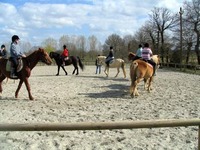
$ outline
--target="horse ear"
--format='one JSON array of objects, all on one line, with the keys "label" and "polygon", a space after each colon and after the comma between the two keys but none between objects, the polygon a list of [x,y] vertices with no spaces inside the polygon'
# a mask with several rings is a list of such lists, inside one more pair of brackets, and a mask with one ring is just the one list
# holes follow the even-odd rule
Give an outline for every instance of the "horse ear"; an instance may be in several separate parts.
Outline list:
[{"label": "horse ear", "polygon": [[41,48],[37,49],[40,51],[45,51]]}]

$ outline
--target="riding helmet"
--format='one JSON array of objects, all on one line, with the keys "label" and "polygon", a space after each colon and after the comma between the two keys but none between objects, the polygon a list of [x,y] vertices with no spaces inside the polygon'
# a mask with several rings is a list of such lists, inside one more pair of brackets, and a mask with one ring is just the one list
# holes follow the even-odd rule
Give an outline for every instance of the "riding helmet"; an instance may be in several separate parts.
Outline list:
[{"label": "riding helmet", "polygon": [[14,42],[16,40],[20,39],[17,35],[13,35],[12,38],[12,42]]},{"label": "riding helmet", "polygon": [[5,47],[4,43],[2,46],[1,44],[1,48],[5,48]]}]

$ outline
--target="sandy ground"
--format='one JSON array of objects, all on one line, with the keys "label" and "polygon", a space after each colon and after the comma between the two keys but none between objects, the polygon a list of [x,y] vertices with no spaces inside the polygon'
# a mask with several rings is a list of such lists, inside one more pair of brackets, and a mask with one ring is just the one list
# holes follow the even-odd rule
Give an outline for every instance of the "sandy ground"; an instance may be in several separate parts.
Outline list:
[{"label": "sandy ground", "polygon": [[[57,66],[36,66],[33,70],[30,78],[29,78],[32,94],[36,101],[30,101],[24,84],[20,91],[18,100],[13,97],[19,81],[9,80],[7,84],[3,83],[3,90],[2,97],[0,101],[0,123],[58,123],[81,122],[91,122],[133,120],[173,119],[185,119],[200,118],[200,76],[168,71],[164,69],[159,69],[153,84],[153,89],[151,93],[143,90],[143,83],[140,83],[138,89],[140,96],[136,98],[131,98],[129,94],[130,79],[128,65],[126,69],[127,73],[127,79],[123,79],[122,70],[117,78],[114,78],[117,69],[110,69],[110,75],[107,79],[103,72],[99,75],[95,75],[95,66],[86,66],[85,70],[77,76],[71,75],[73,68],[72,66],[66,66],[69,76],[65,76],[63,71],[60,72],[60,76],[55,76],[57,70]],[[197,149],[198,141],[198,127],[177,127],[175,128],[168,128],[120,130],[86,131],[59,131],[43,132],[39,131],[29,132],[0,132],[0,149],[4,150],[88,150],[172,150],[178,149],[185,150],[193,150]]]}]

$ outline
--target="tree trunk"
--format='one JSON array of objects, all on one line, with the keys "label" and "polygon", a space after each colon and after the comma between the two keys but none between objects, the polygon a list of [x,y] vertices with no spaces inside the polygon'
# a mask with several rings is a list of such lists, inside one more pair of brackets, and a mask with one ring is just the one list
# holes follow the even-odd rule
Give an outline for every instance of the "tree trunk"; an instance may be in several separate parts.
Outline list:
[{"label": "tree trunk", "polygon": [[200,44],[200,33],[198,29],[198,22],[196,22],[194,26],[194,30],[197,35],[196,45],[195,46],[195,50],[197,57],[198,64],[200,65],[200,52],[199,48]]},{"label": "tree trunk", "polygon": [[187,42],[188,47],[187,47],[186,60],[186,64],[188,64],[191,50],[192,44],[190,41],[188,44]]}]

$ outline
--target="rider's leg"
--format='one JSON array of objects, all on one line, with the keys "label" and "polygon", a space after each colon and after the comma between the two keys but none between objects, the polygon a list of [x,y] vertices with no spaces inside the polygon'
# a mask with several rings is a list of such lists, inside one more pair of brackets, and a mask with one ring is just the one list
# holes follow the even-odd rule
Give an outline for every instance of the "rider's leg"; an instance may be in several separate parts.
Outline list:
[{"label": "rider's leg", "polygon": [[153,76],[155,76],[156,63],[154,61],[150,60],[147,61],[153,66]]},{"label": "rider's leg", "polygon": [[16,71],[18,63],[17,58],[11,57],[12,65],[11,69],[11,73],[10,77],[13,78],[17,78],[17,74],[16,76],[17,71]]}]

